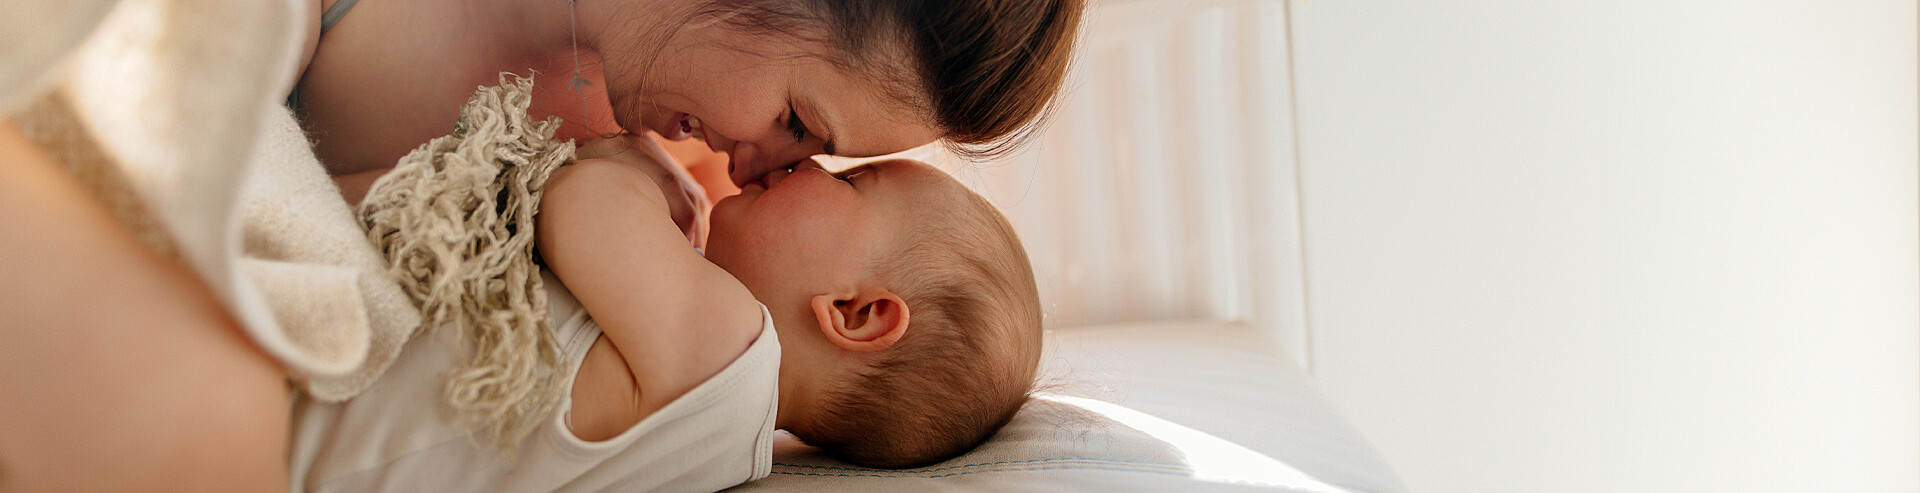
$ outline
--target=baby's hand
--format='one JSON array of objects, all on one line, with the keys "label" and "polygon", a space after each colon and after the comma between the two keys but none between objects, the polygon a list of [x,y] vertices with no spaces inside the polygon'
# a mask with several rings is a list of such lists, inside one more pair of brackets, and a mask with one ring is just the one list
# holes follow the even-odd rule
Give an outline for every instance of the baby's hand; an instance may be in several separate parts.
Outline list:
[{"label": "baby's hand", "polygon": [[696,248],[704,248],[708,228],[707,221],[710,208],[703,189],[658,143],[649,137],[628,134],[607,138],[594,138],[581,145],[576,152],[576,160],[596,159],[609,160],[632,166],[643,171],[659,185],[667,201],[672,218]]}]

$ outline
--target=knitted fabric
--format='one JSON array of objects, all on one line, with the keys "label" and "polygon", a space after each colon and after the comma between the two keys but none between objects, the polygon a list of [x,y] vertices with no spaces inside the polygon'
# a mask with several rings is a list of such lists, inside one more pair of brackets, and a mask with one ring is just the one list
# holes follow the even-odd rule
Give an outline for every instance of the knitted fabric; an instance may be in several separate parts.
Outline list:
[{"label": "knitted fabric", "polygon": [[531,79],[501,75],[501,86],[480,89],[464,106],[453,134],[433,140],[410,153],[374,184],[358,210],[369,236],[390,263],[390,272],[422,310],[423,328],[458,331],[466,353],[463,363],[448,374],[442,397],[444,405],[483,440],[502,445],[517,442],[531,427],[525,426],[550,410],[559,395],[561,351],[549,323],[547,301],[538,266],[534,263],[535,216],[544,185],[553,170],[574,157],[573,144],[552,139],[559,120],[530,121]]}]

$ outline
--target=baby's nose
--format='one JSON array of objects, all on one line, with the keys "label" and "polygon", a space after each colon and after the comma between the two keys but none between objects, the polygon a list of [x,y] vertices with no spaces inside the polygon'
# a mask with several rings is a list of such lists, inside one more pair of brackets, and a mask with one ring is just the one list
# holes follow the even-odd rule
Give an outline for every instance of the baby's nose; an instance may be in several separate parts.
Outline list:
[{"label": "baby's nose", "polygon": [[776,169],[765,174],[762,179],[768,189],[775,187],[781,181],[792,173],[793,169],[789,167]]},{"label": "baby's nose", "polygon": [[744,143],[739,143],[729,153],[729,176],[736,186],[743,186],[748,182],[758,179],[770,172],[787,167],[792,163],[781,161],[763,152],[756,146]]}]

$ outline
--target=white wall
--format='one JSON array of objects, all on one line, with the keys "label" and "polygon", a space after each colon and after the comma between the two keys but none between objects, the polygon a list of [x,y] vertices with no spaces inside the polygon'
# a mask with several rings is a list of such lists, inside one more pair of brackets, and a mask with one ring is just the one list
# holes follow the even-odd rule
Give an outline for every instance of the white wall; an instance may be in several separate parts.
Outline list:
[{"label": "white wall", "polygon": [[1920,136],[1916,121],[1916,13],[1913,1],[1309,1],[1291,3],[1309,319],[1315,375],[1417,492],[1811,491],[1920,492]]},{"label": "white wall", "polygon": [[1308,362],[1294,161],[1287,70],[1285,0],[1103,0],[1094,2],[1055,116],[1024,152],[990,163],[965,163],[939,151],[906,154],[940,164],[995,203],[1019,231],[1034,265],[1049,328],[1148,320],[1224,319],[1242,321],[1282,343],[1293,361]]}]

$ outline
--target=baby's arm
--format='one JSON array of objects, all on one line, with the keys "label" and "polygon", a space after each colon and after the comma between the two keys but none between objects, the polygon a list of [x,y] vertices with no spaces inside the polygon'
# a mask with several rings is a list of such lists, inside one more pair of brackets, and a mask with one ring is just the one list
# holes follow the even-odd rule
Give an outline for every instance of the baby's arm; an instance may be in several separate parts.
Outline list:
[{"label": "baby's arm", "polygon": [[607,159],[628,164],[649,177],[663,193],[669,215],[695,247],[705,247],[707,220],[711,207],[700,184],[656,141],[650,137],[622,135],[609,138],[592,138],[579,146],[576,157],[580,160]]},{"label": "baby's arm", "polygon": [[730,364],[758,335],[762,316],[750,292],[729,274],[705,260],[688,245],[686,236],[669,216],[668,201],[646,166],[663,165],[639,153],[626,151],[557,168],[546,185],[536,224],[537,246],[548,266],[576,297],[625,360],[639,388],[640,418],[655,411]]}]

